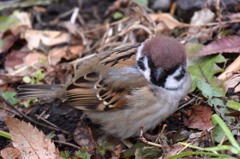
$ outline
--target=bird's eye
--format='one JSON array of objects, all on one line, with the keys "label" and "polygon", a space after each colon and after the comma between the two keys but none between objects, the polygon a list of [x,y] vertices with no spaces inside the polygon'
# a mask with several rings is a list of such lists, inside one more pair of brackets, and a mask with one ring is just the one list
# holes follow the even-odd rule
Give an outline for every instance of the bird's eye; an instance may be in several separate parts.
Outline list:
[{"label": "bird's eye", "polygon": [[144,59],[144,57],[143,57],[139,58],[139,60],[137,62],[138,67],[142,70],[144,71],[146,69],[143,61]]}]

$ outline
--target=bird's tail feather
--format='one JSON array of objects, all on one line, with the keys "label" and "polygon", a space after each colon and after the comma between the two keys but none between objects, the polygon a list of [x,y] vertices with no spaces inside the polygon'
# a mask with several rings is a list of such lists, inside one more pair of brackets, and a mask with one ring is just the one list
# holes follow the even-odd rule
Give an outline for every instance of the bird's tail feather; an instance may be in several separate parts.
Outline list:
[{"label": "bird's tail feather", "polygon": [[64,96],[64,87],[65,89],[64,85],[58,84],[59,85],[42,84],[36,84],[32,85],[28,84],[30,85],[24,85],[18,86],[17,91],[16,98],[50,98],[62,98],[60,97]]}]

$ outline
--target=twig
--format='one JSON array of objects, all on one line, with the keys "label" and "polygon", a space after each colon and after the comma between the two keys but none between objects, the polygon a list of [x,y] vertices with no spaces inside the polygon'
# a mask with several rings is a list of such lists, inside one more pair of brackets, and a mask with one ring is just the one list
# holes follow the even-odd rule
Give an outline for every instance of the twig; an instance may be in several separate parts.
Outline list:
[{"label": "twig", "polygon": [[168,125],[164,124],[161,131],[158,135],[157,140],[156,138],[155,142],[159,141],[159,140],[167,126]]},{"label": "twig", "polygon": [[186,106],[190,104],[196,100],[195,96],[194,98],[190,99],[190,100],[183,104],[179,107],[178,108],[177,110],[179,110]]},{"label": "twig", "polygon": [[146,139],[143,135],[143,127],[141,127],[140,136],[139,137],[140,141],[142,141],[144,143],[149,145],[158,147],[162,147],[162,145],[152,142],[146,140]]},{"label": "twig", "polygon": [[75,24],[77,17],[78,17],[79,9],[77,6],[75,9],[74,7],[73,13],[70,19],[70,22],[73,24]]},{"label": "twig", "polygon": [[74,144],[62,141],[54,140],[53,141],[53,142],[65,145],[70,146],[77,149],[81,149],[81,147]]},{"label": "twig", "polygon": [[57,125],[54,124],[50,122],[45,119],[40,115],[36,115],[37,118],[52,126],[53,127],[57,128]]}]

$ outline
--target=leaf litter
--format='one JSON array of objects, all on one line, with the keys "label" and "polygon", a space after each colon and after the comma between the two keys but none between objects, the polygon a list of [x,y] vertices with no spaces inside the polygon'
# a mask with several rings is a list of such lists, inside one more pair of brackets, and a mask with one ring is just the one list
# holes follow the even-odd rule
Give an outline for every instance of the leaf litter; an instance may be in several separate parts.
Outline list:
[{"label": "leaf litter", "polygon": [[[234,88],[235,96],[239,97],[237,85],[239,81],[239,60],[234,56],[226,56],[226,53],[239,53],[239,33],[235,31],[238,27],[239,15],[231,11],[224,15],[224,10],[219,9],[219,3],[214,4],[215,10],[210,7],[194,11],[194,15],[190,19],[190,23],[181,19],[181,14],[173,11],[179,8],[173,3],[169,11],[163,13],[152,11],[147,0],[143,1],[134,0],[136,3],[127,0],[117,0],[113,3],[104,1],[95,3],[77,2],[42,3],[38,5],[24,3],[17,6],[32,6],[23,10],[17,7],[19,11],[9,14],[3,10],[5,16],[0,18],[0,23],[6,23],[0,28],[1,46],[1,56],[4,60],[0,65],[0,81],[2,93],[8,95],[5,90],[10,89],[14,90],[18,84],[27,83],[66,83],[71,80],[74,68],[81,57],[90,54],[110,50],[117,47],[141,42],[150,37],[161,34],[168,36],[173,36],[181,41],[191,55],[188,69],[192,77],[193,83],[191,91],[181,104],[180,109],[154,130],[149,132],[151,136],[148,140],[153,143],[164,146],[162,154],[159,147],[150,147],[146,144],[132,153],[128,153],[128,157],[144,158],[153,155],[164,157],[175,156],[182,153],[190,156],[200,151],[177,143],[181,141],[201,147],[212,147],[218,143],[224,146],[228,145],[224,132],[221,128],[216,126],[212,129],[211,114],[219,114],[230,128],[232,133],[238,138],[238,125],[233,125],[240,120],[233,116],[225,116],[237,111],[238,105],[233,103],[225,94],[230,88]],[[83,158],[120,157],[122,152],[129,150],[126,146],[113,147],[100,144],[94,137],[91,127],[86,127],[85,131],[80,129],[79,136],[75,136],[75,142],[71,140],[75,129],[80,118],[81,113],[54,106],[59,105],[57,101],[53,101],[50,106],[39,106],[37,102],[20,101],[31,108],[26,108],[18,104],[17,108],[32,119],[41,123],[47,124],[49,129],[40,127],[50,135],[50,127],[56,127],[71,132],[67,135],[61,132],[55,132],[53,139],[58,147],[65,158],[78,157]],[[49,153],[58,152],[52,142],[42,133],[35,128],[22,121],[14,119],[8,119],[20,123],[20,126],[6,122],[13,139],[13,145],[16,149],[6,150],[2,151],[2,155],[8,151],[16,152],[20,149],[20,155],[30,155],[27,153],[46,148],[52,149]],[[45,145],[37,144],[34,150],[23,150],[20,144],[32,144],[34,134],[38,134]],[[29,136],[21,136],[14,131],[20,131],[25,127]],[[15,9],[18,2],[10,7],[5,7],[11,10]],[[83,141],[88,141],[93,144],[83,146]],[[117,18],[112,15],[117,12],[122,14]],[[230,98],[235,102],[239,102],[238,98]],[[78,150],[70,154],[73,147]],[[137,139],[132,139],[134,147]],[[166,123],[166,129],[162,130],[164,123]],[[196,156],[204,157],[200,153]],[[60,136],[65,139],[60,141]],[[3,106],[0,109],[7,110]],[[80,144],[81,148],[74,143]],[[48,7],[43,5],[48,3]],[[230,81],[235,78],[235,82]],[[209,156],[214,155],[209,152]]]}]

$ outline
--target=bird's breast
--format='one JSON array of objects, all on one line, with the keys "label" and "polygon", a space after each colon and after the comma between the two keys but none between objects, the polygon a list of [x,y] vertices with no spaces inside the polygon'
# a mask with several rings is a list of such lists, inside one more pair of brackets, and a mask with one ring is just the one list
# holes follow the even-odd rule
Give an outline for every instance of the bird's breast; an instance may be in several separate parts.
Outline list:
[{"label": "bird's breast", "polygon": [[101,128],[107,133],[121,138],[121,139],[125,139],[131,137],[139,135],[142,127],[144,132],[150,129],[152,129],[176,110],[178,105],[179,99],[172,100],[171,93],[166,93],[161,95],[157,97],[152,94],[145,94],[147,89],[149,88],[145,87],[132,93],[132,95],[128,97],[128,104],[125,109],[121,109],[112,111],[102,112],[91,112],[85,111],[86,114],[92,121],[94,123],[100,124]]}]

